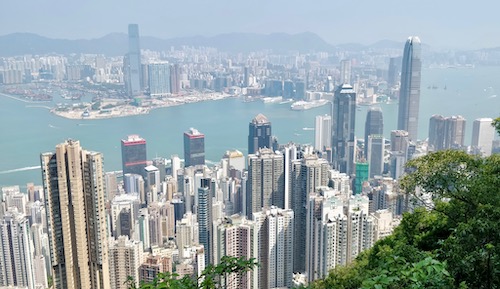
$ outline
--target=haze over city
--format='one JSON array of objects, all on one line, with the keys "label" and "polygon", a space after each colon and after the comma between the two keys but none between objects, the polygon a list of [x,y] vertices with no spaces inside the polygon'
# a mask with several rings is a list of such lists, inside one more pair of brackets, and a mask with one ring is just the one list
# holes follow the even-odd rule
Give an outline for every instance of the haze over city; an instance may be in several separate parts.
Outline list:
[{"label": "haze over city", "polygon": [[402,42],[409,35],[419,35],[425,43],[437,49],[470,49],[487,48],[500,46],[498,13],[500,6],[499,2],[483,0],[471,2],[443,1],[398,1],[394,0],[372,1],[267,1],[263,0],[249,1],[168,1],[154,0],[145,2],[135,1],[75,1],[48,0],[44,1],[3,1],[2,6],[3,15],[0,21],[0,35],[21,32],[36,33],[46,37],[67,39],[96,38],[115,32],[126,33],[127,23],[139,23],[141,27],[141,35],[163,38],[183,37],[199,35],[204,36],[212,36],[223,33],[254,33],[265,34],[281,32],[293,34],[305,32],[314,32],[331,44],[353,43],[370,44],[385,39]]}]

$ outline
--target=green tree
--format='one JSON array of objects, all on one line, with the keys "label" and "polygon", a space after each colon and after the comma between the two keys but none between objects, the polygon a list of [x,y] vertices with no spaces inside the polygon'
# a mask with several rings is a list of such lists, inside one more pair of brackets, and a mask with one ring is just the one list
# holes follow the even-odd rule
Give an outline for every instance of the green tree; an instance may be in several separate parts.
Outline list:
[{"label": "green tree", "polygon": [[219,265],[208,265],[203,271],[198,278],[194,278],[191,276],[180,276],[177,274],[168,272],[159,274],[152,283],[143,283],[137,288],[133,279],[129,278],[128,283],[130,289],[211,289],[224,288],[225,282],[231,282],[231,280],[240,280],[240,278],[228,278],[235,275],[240,277],[254,269],[258,265],[255,259],[247,259],[243,257],[236,258],[238,257],[223,256]]}]

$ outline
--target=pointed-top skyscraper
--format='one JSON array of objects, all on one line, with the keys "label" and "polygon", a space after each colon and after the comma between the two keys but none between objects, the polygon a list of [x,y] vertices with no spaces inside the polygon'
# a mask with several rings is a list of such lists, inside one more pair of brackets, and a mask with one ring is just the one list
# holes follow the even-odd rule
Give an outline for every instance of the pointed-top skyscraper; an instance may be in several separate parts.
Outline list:
[{"label": "pointed-top skyscraper", "polygon": [[271,149],[272,145],[271,122],[267,118],[267,117],[262,114],[258,114],[249,124],[248,149],[248,154],[255,154],[259,148],[267,148]]},{"label": "pointed-top skyscraper", "polygon": [[418,120],[420,96],[421,72],[421,43],[419,37],[413,36],[409,37],[405,45],[402,64],[401,83],[399,101],[398,126],[398,130],[404,130],[408,132],[410,141],[416,141],[418,137]]}]

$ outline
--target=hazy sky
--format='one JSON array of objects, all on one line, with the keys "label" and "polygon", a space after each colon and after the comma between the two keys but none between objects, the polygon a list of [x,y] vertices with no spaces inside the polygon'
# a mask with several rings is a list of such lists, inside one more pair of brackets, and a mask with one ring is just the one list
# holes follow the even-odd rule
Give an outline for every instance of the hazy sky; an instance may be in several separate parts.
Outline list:
[{"label": "hazy sky", "polygon": [[54,38],[97,38],[112,32],[127,32],[127,23],[138,23],[141,35],[165,38],[200,35],[208,36],[231,32],[243,32],[268,33],[277,32],[298,33],[308,31],[316,33],[332,44],[353,42],[368,44],[384,39],[403,41],[410,35],[419,35],[422,41],[436,48],[475,48],[500,46],[500,1],[492,0],[459,1],[453,0],[256,0],[241,1],[237,0],[144,0],[140,1],[120,0],[15,0],[1,2],[0,35],[18,32],[31,32]]}]

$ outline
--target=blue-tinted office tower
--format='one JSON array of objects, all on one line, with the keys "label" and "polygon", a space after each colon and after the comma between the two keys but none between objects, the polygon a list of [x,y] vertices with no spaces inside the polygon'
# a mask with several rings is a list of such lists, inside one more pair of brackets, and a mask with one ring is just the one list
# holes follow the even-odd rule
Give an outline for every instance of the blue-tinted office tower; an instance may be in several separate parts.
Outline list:
[{"label": "blue-tinted office tower", "polygon": [[271,122],[267,118],[267,117],[262,114],[258,114],[249,124],[248,149],[248,154],[255,154],[259,148],[272,148]]},{"label": "blue-tinted office tower", "polygon": [[200,165],[205,165],[205,135],[201,133],[197,130],[191,127],[190,130],[184,133],[184,155],[185,167]]},{"label": "blue-tinted office tower", "polygon": [[129,24],[128,29],[129,50],[125,58],[124,67],[125,65],[125,84],[126,92],[128,96],[134,96],[142,94],[142,89],[141,85],[142,81],[142,73],[141,60],[140,47],[139,32],[139,28],[137,24]]},{"label": "blue-tinted office tower", "polygon": [[365,125],[365,136],[364,134],[365,145],[364,154],[366,159],[368,159],[368,137],[371,135],[383,135],[383,116],[382,111],[380,107],[371,107],[367,113],[367,115]]},{"label": "blue-tinted office tower", "polygon": [[398,130],[408,131],[409,141],[416,141],[418,136],[418,120],[420,96],[421,70],[421,43],[419,38],[415,36],[411,36],[407,41],[405,45],[402,63],[401,82],[399,101],[398,124]]},{"label": "blue-tinted office tower", "polygon": [[343,84],[336,89],[334,95],[334,99],[332,115],[332,159],[333,167],[341,172],[352,176],[355,172],[354,160],[355,156],[355,124],[356,102],[356,94],[352,86],[348,84]]}]

